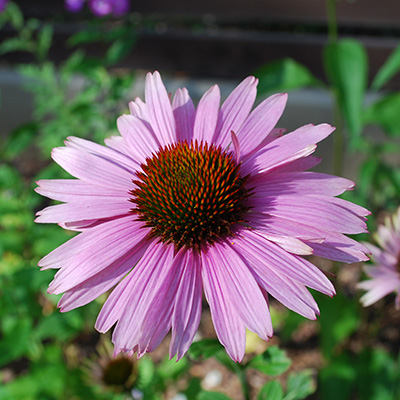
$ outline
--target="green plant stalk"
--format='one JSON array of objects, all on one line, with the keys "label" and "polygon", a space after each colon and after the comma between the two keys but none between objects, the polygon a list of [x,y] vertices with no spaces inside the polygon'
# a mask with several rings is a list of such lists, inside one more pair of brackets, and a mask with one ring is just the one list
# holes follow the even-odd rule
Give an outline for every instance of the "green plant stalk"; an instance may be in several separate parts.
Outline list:
[{"label": "green plant stalk", "polygon": [[[334,140],[333,153],[333,170],[334,174],[340,176],[342,175],[343,157],[343,121],[338,94],[334,90],[333,95],[334,104],[333,117],[333,122],[336,129],[333,136]],[[336,43],[338,40],[338,31],[336,7],[336,0],[326,0],[326,6],[328,30],[328,39],[330,43]]]},{"label": "green plant stalk", "polygon": [[340,108],[340,104],[337,93],[334,93],[333,96],[334,100],[333,121],[334,125],[336,128],[333,135],[334,144],[333,149],[333,171],[334,175],[338,176],[342,176],[343,170],[343,152],[344,148],[343,133],[343,120]]},{"label": "green plant stalk", "polygon": [[235,371],[240,381],[245,400],[250,400],[250,390],[246,374],[246,369],[239,364],[235,364]]},{"label": "green plant stalk", "polygon": [[328,38],[330,43],[334,43],[337,42],[338,38],[337,18],[336,9],[336,0],[326,0],[327,19],[328,29]]}]

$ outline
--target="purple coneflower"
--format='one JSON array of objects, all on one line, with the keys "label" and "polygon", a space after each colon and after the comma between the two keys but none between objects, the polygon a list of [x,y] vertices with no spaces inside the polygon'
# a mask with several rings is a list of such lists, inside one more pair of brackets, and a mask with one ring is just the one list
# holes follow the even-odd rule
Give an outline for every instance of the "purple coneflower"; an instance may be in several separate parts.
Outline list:
[{"label": "purple coneflower", "polygon": [[376,265],[364,267],[366,273],[371,279],[359,283],[358,287],[367,291],[360,300],[364,306],[369,306],[390,293],[393,292],[397,293],[395,304],[396,308],[400,310],[400,207],[395,215],[387,218],[384,225],[380,225],[377,232],[374,236],[375,240],[381,248],[366,242],[366,246],[371,253],[371,257]]},{"label": "purple coneflower", "polygon": [[[89,0],[89,6],[91,10],[96,16],[101,17],[112,14],[116,17],[118,17],[129,12],[129,0]],[[72,12],[76,12],[80,11],[83,7],[85,0],[65,0],[65,5],[68,11]]]},{"label": "purple coneflower", "polygon": [[3,12],[5,9],[8,3],[8,0],[0,0],[0,12]]},{"label": "purple coneflower", "polygon": [[49,288],[50,293],[64,293],[59,303],[60,311],[67,311],[86,304],[115,286],[98,316],[95,328],[104,333],[116,323],[113,335],[115,351],[141,355],[154,350],[171,329],[170,355],[180,358],[189,348],[200,322],[203,290],[209,304],[216,334],[233,360],[240,361],[244,355],[246,327],[267,341],[273,334],[267,292],[293,311],[313,320],[320,311],[306,286],[331,296],[335,293],[333,285],[319,269],[301,256],[311,254],[349,263],[367,259],[364,246],[343,235],[365,232],[368,210],[336,197],[355,185],[347,179],[307,171],[320,161],[312,155],[318,143],[335,129],[327,124],[304,126],[288,134],[274,128],[285,108],[287,94],[273,94],[251,112],[256,95],[257,78],[248,77],[234,90],[220,107],[220,90],[216,84],[203,95],[196,110],[186,88],[178,89],[171,101],[158,73],[146,75],[145,102],[138,99],[130,103],[130,115],[122,115],[117,122],[121,134],[105,140],[106,147],[75,137],[68,138],[64,147],[54,149],[52,157],[77,180],[41,180],[37,190],[40,194],[65,203],[49,207],[39,212],[36,222],[53,223],[81,232],[38,262],[42,269],[60,268]]}]

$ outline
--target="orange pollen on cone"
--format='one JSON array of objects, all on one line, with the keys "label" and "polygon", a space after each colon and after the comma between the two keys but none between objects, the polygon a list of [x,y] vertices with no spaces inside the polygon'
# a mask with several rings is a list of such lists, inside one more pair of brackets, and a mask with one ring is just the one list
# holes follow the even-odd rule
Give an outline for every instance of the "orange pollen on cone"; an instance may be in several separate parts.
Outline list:
[{"label": "orange pollen on cone", "polygon": [[137,219],[143,221],[146,227],[151,228],[150,236],[159,237],[164,243],[174,243],[177,249],[183,247],[200,249],[203,244],[212,244],[219,239],[230,236],[234,236],[234,224],[245,222],[244,217],[249,208],[246,204],[252,191],[245,188],[246,177],[242,178],[240,174],[240,167],[234,160],[233,156],[215,145],[194,141],[189,144],[185,141],[163,147],[142,165],[142,172],[137,172],[137,179],[132,181],[137,187],[129,192],[133,196],[130,200],[136,206],[130,211],[137,215]]}]

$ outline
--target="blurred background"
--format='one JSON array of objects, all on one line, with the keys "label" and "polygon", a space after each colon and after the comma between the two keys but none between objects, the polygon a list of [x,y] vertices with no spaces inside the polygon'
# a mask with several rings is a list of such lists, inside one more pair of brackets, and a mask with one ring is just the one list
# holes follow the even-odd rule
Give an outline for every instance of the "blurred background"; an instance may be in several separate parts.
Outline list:
[{"label": "blurred background", "polygon": [[[331,399],[400,400],[400,312],[394,308],[392,295],[366,310],[361,307],[356,283],[363,277],[361,265],[340,265],[324,260],[312,260],[334,275],[333,281],[338,293],[333,300],[313,292],[322,312],[318,321],[308,321],[271,300],[275,336],[268,345],[250,334],[244,367],[239,367],[228,360],[217,343],[206,304],[198,339],[186,358],[176,363],[167,359],[168,340],[153,354],[138,361],[124,357],[113,359],[109,336],[96,334],[93,324],[104,297],[80,309],[62,315],[56,308],[58,297],[47,295],[46,289],[55,271],[38,271],[37,263],[40,258],[71,237],[72,233],[55,226],[33,224],[34,212],[51,203],[32,192],[37,179],[68,178],[67,174],[50,160],[51,148],[62,145],[67,136],[85,137],[98,142],[117,133],[115,121],[120,114],[128,112],[128,101],[142,96],[146,71],[160,71],[169,92],[185,85],[196,102],[213,83],[218,83],[224,98],[247,75],[255,75],[260,79],[258,102],[274,92],[289,91],[288,106],[278,126],[292,130],[304,124],[327,122],[337,126],[337,131],[319,146],[317,155],[324,157],[319,170],[350,178],[357,183],[356,189],[344,197],[372,210],[370,231],[400,204],[400,8],[397,0],[374,1],[370,0],[289,0],[147,1],[22,0],[0,1],[0,399],[145,399],[204,400],[243,399],[243,375],[248,381],[248,399]],[[367,235],[359,240],[373,240]]]}]

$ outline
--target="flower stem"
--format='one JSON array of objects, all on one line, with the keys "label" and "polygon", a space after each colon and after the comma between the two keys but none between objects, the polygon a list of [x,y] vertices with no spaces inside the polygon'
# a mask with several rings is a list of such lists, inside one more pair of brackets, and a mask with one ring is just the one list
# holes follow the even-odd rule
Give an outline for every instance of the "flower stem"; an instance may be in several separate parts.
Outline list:
[{"label": "flower stem", "polygon": [[[334,109],[333,122],[336,128],[334,135],[333,158],[333,171],[335,175],[342,176],[343,156],[343,118],[341,112],[338,94],[334,87],[333,89]],[[326,6],[328,30],[328,37],[329,43],[336,43],[338,40],[338,29],[336,7],[336,0],[326,0]]]},{"label": "flower stem", "polygon": [[250,388],[247,380],[246,371],[244,367],[238,366],[237,370],[236,368],[236,373],[240,381],[245,400],[250,400]]}]

